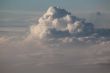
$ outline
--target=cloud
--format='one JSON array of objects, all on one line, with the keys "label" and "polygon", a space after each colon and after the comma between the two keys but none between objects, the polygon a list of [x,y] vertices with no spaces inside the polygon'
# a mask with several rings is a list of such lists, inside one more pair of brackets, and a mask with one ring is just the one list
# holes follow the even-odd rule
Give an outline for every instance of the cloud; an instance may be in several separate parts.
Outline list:
[{"label": "cloud", "polygon": [[2,45],[8,43],[9,39],[5,37],[0,37],[0,45]]},{"label": "cloud", "polygon": [[71,43],[81,42],[84,43],[95,43],[93,44],[98,43],[104,41],[109,40],[110,32],[109,32],[110,30],[109,29],[105,29],[101,28],[99,29],[94,27],[94,24],[90,22],[87,22],[85,19],[74,16],[69,12],[64,9],[56,7],[49,7],[47,11],[39,18],[38,23],[35,24],[31,26],[30,31],[30,35],[29,33],[28,39],[35,39],[45,42],[43,41],[49,42],[53,42],[57,43],[60,42],[61,44],[65,42],[66,43],[70,42],[71,39]]},{"label": "cloud", "polygon": [[[76,55],[79,60],[78,62],[77,60],[77,65],[78,63],[85,64],[89,64],[108,63],[109,59],[110,59],[108,54],[106,55],[105,56],[105,51],[109,51],[107,52],[110,53],[110,50],[108,48],[104,49],[105,47],[103,46],[109,47],[109,45],[106,46],[105,44],[103,45],[99,45],[102,44],[104,41],[104,43],[108,43],[109,42],[110,30],[108,29],[107,29],[99,28],[101,29],[95,28],[93,23],[88,22],[87,23],[85,19],[82,19],[72,15],[72,14],[64,9],[59,8],[55,7],[49,7],[49,8],[44,14],[44,15],[39,18],[38,23],[31,26],[30,33],[28,37],[27,39],[26,37],[26,43],[27,41],[30,42],[30,41],[33,42],[33,40],[35,45],[35,42],[39,43],[40,46],[44,46],[48,48],[53,48],[57,49],[56,53],[54,50],[54,55],[58,60],[58,56],[55,56],[57,52],[59,52],[58,54],[61,54],[62,52],[61,52],[57,51],[60,49],[64,49],[61,51],[65,51],[63,50],[67,49],[72,52],[77,51],[77,54],[75,53],[67,55],[67,53],[68,52],[63,52],[63,54],[66,53],[66,55],[67,56],[73,56],[69,58],[70,59],[72,59],[70,63],[75,60],[72,57],[74,56],[72,55]],[[64,57],[64,61],[67,61],[67,57],[66,57]],[[99,56],[98,52],[102,52],[101,53]],[[74,58],[76,58],[75,56]]]},{"label": "cloud", "polygon": [[110,41],[106,42],[101,42],[100,44],[96,44],[93,46],[89,47],[89,50],[85,51],[89,53],[88,56],[89,54],[89,58],[85,59],[85,64],[103,64],[107,65],[108,64],[109,66],[110,62],[110,51],[109,47],[110,49],[109,43],[110,45]]},{"label": "cloud", "polygon": [[[108,42],[106,41],[99,44],[94,44],[96,45],[90,44],[88,46],[88,43],[83,43],[82,46],[80,42],[79,42],[74,38],[63,38],[59,39],[60,42],[62,39],[62,43],[58,43],[58,41],[57,39],[57,44],[55,40],[52,41],[54,42],[43,41],[43,42],[37,39],[29,39],[32,41],[26,41],[19,40],[19,42],[13,41],[9,39],[10,40],[5,40],[8,38],[3,38],[3,36],[0,40],[2,43],[1,45],[0,43],[0,48],[1,52],[2,52],[0,57],[2,61],[8,60],[9,66],[10,64],[12,68],[13,66],[18,67],[20,67],[24,65],[31,65],[33,64],[37,66],[35,67],[44,66],[50,64],[55,64],[60,63],[58,64],[62,63],[70,65],[83,65],[100,64],[102,63],[109,64],[110,62],[109,63],[110,57],[109,59],[110,53],[110,45],[109,47],[110,42],[108,40]],[[73,41],[78,43],[76,44],[77,43],[72,43],[74,42]],[[6,63],[8,62],[4,62],[2,63]],[[13,61],[13,63],[10,62]],[[81,38],[80,40],[82,40]]]},{"label": "cloud", "polygon": [[58,38],[65,37],[69,37],[75,35],[83,35],[87,34],[85,35],[91,34],[94,30],[94,25],[91,23],[85,22],[85,20],[83,19],[81,19],[75,16],[72,16],[70,12],[69,12],[64,9],[59,8],[55,7],[49,7],[49,8],[45,14],[44,12],[44,15],[39,18],[38,23],[38,24],[33,25],[31,28],[31,35],[36,37],[37,38],[41,39],[45,39],[45,37],[49,37],[56,38],[56,37]]},{"label": "cloud", "polygon": [[[34,71],[36,72],[40,71],[37,69],[41,69],[42,72],[42,68],[47,71],[51,68],[52,70],[60,72],[59,71],[58,67],[61,65],[62,71],[66,72],[65,67],[66,69],[69,65],[69,70],[67,71],[71,71],[70,68],[77,68],[77,70],[81,70],[81,69],[89,66],[94,67],[89,70],[97,69],[96,67],[97,65],[100,70],[102,70],[102,68],[100,69],[100,65],[101,63],[106,64],[110,64],[110,57],[109,59],[110,53],[110,46],[109,35],[106,35],[110,32],[109,31],[108,29],[95,29],[93,24],[85,21],[84,19],[81,19],[75,16],[72,16],[71,13],[63,9],[55,7],[50,7],[44,15],[40,17],[37,24],[31,26],[29,35],[26,36],[25,33],[20,34],[18,38],[18,31],[16,31],[14,30],[20,30],[20,33],[21,33],[23,29],[19,28],[17,29],[13,27],[12,30],[6,29],[2,30],[1,28],[2,31],[7,31],[11,33],[13,32],[13,31],[17,34],[5,37],[7,35],[0,35],[3,37],[0,37],[0,66],[3,67],[4,65],[4,69],[7,73],[8,72],[12,73],[13,70],[15,70],[19,72],[22,72],[22,69],[25,68],[24,72],[30,71],[31,68],[32,72],[34,67],[35,70]],[[83,66],[82,68],[79,66]],[[4,32],[4,33],[8,34],[5,32]],[[105,33],[104,35],[102,34]],[[13,39],[14,36],[14,41]],[[94,65],[95,67],[92,66]]]}]

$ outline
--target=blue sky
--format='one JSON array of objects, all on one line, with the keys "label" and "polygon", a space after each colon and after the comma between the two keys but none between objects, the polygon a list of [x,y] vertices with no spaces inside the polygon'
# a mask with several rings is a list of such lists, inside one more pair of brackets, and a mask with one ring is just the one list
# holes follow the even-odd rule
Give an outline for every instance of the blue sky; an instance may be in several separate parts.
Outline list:
[{"label": "blue sky", "polygon": [[110,9],[110,0],[0,0],[0,10],[22,10],[35,11],[39,10],[41,11],[48,8],[50,6],[57,6],[68,9],[69,10],[94,10],[109,11]]}]

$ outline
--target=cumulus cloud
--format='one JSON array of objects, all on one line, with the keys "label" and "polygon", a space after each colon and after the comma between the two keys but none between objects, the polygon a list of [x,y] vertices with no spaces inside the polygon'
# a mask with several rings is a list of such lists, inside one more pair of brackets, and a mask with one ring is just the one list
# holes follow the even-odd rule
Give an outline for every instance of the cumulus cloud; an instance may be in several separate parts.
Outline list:
[{"label": "cumulus cloud", "polygon": [[39,18],[38,23],[38,24],[32,26],[31,29],[31,35],[36,37],[37,38],[41,39],[45,39],[45,37],[49,37],[56,38],[56,37],[58,38],[65,37],[69,37],[75,35],[83,35],[87,34],[85,35],[91,34],[94,30],[94,25],[91,23],[86,22],[85,20],[72,15],[70,15],[72,14],[64,9],[59,8],[55,7],[49,7],[49,8],[44,15]]}]

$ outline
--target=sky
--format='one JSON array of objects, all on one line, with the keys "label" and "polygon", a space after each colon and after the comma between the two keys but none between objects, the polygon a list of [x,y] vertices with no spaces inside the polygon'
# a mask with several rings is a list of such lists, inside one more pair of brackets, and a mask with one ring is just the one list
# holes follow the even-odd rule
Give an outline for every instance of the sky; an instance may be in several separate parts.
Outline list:
[{"label": "sky", "polygon": [[41,10],[41,11],[48,8],[50,6],[57,6],[68,9],[69,10],[74,10],[72,9],[77,10],[100,10],[109,11],[110,9],[110,0],[0,0],[0,10],[21,10],[26,11],[24,10],[30,11],[34,11]]}]

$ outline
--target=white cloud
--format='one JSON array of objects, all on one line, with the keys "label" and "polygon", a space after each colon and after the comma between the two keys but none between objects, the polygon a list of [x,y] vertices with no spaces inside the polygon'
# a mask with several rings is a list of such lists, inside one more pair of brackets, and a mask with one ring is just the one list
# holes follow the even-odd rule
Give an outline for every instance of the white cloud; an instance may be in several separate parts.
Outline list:
[{"label": "white cloud", "polygon": [[[84,21],[84,20],[71,15],[72,14],[64,9],[59,8],[55,7],[50,7],[47,11],[43,16],[39,18],[38,23],[38,24],[32,26],[31,29],[31,35],[36,36],[36,38],[38,38],[42,39],[48,36],[48,37],[51,36],[55,38],[56,38],[56,36],[60,38],[63,37],[70,37],[70,35],[79,34],[87,34],[93,32],[93,25],[92,23],[88,23]],[[62,36],[60,35],[61,33],[62,35]]]}]

